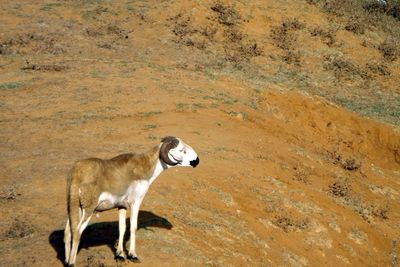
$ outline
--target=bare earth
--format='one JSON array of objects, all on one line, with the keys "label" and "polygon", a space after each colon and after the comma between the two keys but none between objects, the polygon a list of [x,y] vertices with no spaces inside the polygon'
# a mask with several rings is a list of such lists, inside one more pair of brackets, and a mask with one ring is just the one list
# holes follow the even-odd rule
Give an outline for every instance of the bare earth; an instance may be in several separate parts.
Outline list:
[{"label": "bare earth", "polygon": [[[365,83],[358,77],[337,81],[333,72],[322,67],[322,53],[334,49],[351,56],[360,65],[382,57],[373,47],[359,45],[364,37],[342,30],[336,32],[337,46],[329,47],[321,40],[311,38],[307,30],[310,25],[329,25],[328,17],[315,6],[301,1],[255,1],[251,4],[239,0],[232,10],[216,5],[214,1],[28,1],[3,1],[0,10],[0,111],[0,218],[0,266],[63,266],[63,229],[66,217],[66,175],[75,160],[90,157],[110,158],[124,152],[141,152],[158,143],[163,136],[172,135],[180,137],[197,151],[201,160],[197,169],[171,169],[163,173],[151,187],[140,210],[136,249],[144,266],[393,266],[400,253],[400,138],[398,112],[386,117],[372,114],[371,119],[345,109],[327,100],[338,94],[353,100],[354,84],[380,84],[382,97],[391,109],[399,104],[400,80],[399,59],[388,64],[391,75],[387,77],[375,76]],[[113,258],[118,233],[117,210],[100,213],[100,218],[94,218],[84,234],[77,260],[77,266],[134,266],[134,263],[116,263]],[[279,62],[283,50],[274,44],[270,29],[288,17],[296,17],[308,25],[297,33],[298,49],[302,49],[300,66]],[[300,69],[309,75],[306,82],[291,72]],[[375,90],[365,90],[365,97],[375,97]]]}]

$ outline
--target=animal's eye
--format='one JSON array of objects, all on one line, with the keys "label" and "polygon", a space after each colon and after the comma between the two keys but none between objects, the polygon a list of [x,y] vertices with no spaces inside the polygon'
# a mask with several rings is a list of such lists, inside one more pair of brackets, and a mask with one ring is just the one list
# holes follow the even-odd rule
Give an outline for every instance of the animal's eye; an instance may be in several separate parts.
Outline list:
[{"label": "animal's eye", "polygon": [[185,149],[183,153],[186,154],[186,150]]}]

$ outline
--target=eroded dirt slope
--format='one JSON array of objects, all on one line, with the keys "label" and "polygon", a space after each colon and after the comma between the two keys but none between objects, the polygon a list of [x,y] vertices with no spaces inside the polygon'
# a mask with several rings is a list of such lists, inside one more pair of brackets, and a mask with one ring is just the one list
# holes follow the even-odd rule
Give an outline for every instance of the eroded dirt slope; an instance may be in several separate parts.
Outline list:
[{"label": "eroded dirt slope", "polygon": [[[88,157],[110,158],[120,153],[146,150],[166,135],[177,135],[196,149],[201,159],[197,169],[171,169],[163,173],[151,188],[142,205],[137,236],[137,251],[144,266],[247,266],[391,266],[399,253],[400,217],[400,136],[398,128],[398,59],[384,64],[390,75],[366,73],[368,60],[360,49],[381,64],[382,56],[374,46],[361,46],[361,41],[377,40],[338,29],[333,45],[328,34],[314,39],[306,37],[316,25],[330,25],[330,20],[316,6],[300,1],[289,5],[287,1],[256,1],[252,4],[205,1],[188,2],[184,1],[129,1],[114,3],[99,1],[44,2],[14,1],[3,4],[0,13],[1,31],[0,78],[1,137],[0,266],[63,266],[63,229],[66,217],[65,186],[67,172],[75,160]],[[108,211],[95,218],[85,232],[78,258],[77,266],[118,266],[112,258],[118,230],[117,211]],[[360,116],[330,102],[335,95],[364,107],[379,94],[379,100],[367,115],[393,123],[388,124]],[[323,55],[340,51],[357,63],[338,70],[327,63],[336,61]],[[291,47],[281,47],[281,41],[290,42],[287,31],[293,31],[301,42]],[[282,21],[294,16],[300,21],[291,20],[291,26],[282,26]],[[383,103],[391,113],[376,109]]]}]

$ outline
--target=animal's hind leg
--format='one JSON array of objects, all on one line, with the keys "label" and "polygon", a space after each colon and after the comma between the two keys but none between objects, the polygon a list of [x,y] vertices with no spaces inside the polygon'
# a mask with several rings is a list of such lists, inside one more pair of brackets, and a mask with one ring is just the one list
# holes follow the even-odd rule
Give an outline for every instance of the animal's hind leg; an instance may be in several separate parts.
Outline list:
[{"label": "animal's hind leg", "polygon": [[120,208],[119,211],[119,236],[118,245],[116,253],[115,258],[117,261],[124,261],[126,257],[124,250],[123,244],[125,232],[126,230],[126,214],[127,210],[124,208]]},{"label": "animal's hind leg", "polygon": [[84,231],[88,224],[93,214],[93,211],[87,212],[87,210],[83,208],[80,207],[80,215],[81,213],[80,219],[78,224],[75,228],[71,224],[72,232],[72,246],[69,259],[69,262],[68,262],[70,266],[75,264],[77,254],[80,240],[83,231]]},{"label": "animal's hind leg", "polygon": [[71,229],[69,216],[68,216],[64,233],[65,252],[65,263],[68,263],[69,261],[70,252],[71,248]]}]

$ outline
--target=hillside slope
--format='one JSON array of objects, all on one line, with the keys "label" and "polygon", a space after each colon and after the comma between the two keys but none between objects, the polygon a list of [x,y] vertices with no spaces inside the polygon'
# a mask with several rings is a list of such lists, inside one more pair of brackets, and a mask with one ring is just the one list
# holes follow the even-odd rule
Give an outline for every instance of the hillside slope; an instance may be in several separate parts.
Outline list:
[{"label": "hillside slope", "polygon": [[[197,169],[171,169],[161,175],[151,188],[142,205],[137,236],[138,253],[144,266],[278,266],[394,266],[395,256],[399,255],[400,217],[400,148],[399,117],[400,69],[396,50],[390,50],[395,57],[389,58],[378,48],[385,42],[391,48],[387,31],[367,27],[362,34],[346,30],[346,17],[325,12],[312,1],[259,1],[230,3],[210,1],[128,1],[113,3],[106,1],[35,2],[18,0],[1,5],[0,19],[3,29],[0,36],[1,180],[0,191],[0,258],[1,266],[63,266],[63,229],[66,217],[65,196],[66,175],[75,160],[92,156],[110,158],[120,153],[145,150],[166,135],[176,135],[195,148],[202,161]],[[117,266],[112,256],[118,232],[117,211],[108,211],[93,219],[85,233],[78,256],[78,266]]]}]

